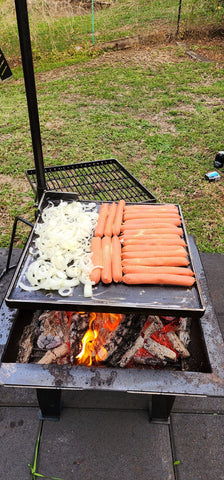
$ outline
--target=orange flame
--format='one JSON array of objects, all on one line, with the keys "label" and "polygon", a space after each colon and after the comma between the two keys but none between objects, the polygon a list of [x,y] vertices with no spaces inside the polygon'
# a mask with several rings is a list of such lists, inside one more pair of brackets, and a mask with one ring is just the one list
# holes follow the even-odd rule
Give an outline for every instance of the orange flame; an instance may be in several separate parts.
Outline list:
[{"label": "orange flame", "polygon": [[82,347],[80,353],[76,357],[77,363],[85,365],[90,366],[92,365],[94,358],[96,363],[106,360],[107,356],[107,351],[103,345],[109,333],[115,330],[123,318],[122,314],[99,313],[91,312],[90,315],[89,328],[85,334],[82,340]]},{"label": "orange flame", "polygon": [[108,313],[110,314],[105,314],[104,324],[105,328],[106,328],[111,331],[114,331],[117,327],[121,321],[123,317],[123,315],[121,314],[114,314]]},{"label": "orange flame", "polygon": [[82,348],[81,352],[75,357],[78,359],[78,363],[86,364],[87,366],[91,366],[92,364],[92,354],[94,350],[94,342],[98,336],[98,332],[96,330],[88,329],[82,340]]}]

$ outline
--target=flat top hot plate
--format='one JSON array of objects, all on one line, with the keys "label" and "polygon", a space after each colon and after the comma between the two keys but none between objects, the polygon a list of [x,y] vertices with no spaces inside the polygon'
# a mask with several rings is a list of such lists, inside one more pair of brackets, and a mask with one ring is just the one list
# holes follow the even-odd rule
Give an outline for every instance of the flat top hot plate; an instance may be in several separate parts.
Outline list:
[{"label": "flat top hot plate", "polygon": [[[45,192],[42,198],[39,207],[39,214],[26,245],[15,273],[10,285],[5,300],[8,307],[17,308],[61,310],[78,310],[110,312],[139,312],[151,314],[165,314],[196,317],[202,316],[205,310],[201,296],[196,267],[191,251],[180,207],[177,205],[182,220],[182,227],[184,232],[183,237],[187,245],[188,257],[191,269],[196,272],[196,282],[191,288],[165,285],[126,285],[122,283],[105,285],[101,282],[93,287],[93,293],[92,297],[84,297],[84,289],[82,283],[74,288],[71,296],[63,297],[56,291],[38,290],[29,292],[22,290],[19,286],[21,282],[29,284],[26,278],[26,273],[28,266],[32,263],[34,259],[30,252],[30,248],[33,247],[34,241],[36,234],[36,226],[41,220],[41,212],[51,201],[56,205],[62,200],[73,201],[78,197],[73,193]],[[100,209],[100,202],[96,202],[97,208]]]}]

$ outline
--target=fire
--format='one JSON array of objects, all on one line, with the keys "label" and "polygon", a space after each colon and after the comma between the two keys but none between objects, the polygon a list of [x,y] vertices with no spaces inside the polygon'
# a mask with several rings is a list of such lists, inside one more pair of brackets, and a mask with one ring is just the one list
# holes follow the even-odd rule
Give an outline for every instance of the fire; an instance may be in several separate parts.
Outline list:
[{"label": "fire", "polygon": [[109,333],[115,330],[123,318],[122,314],[101,313],[91,312],[90,315],[89,327],[87,331],[82,339],[82,345],[80,353],[76,357],[77,363],[82,365],[91,366],[93,362],[99,363],[107,359],[107,351],[104,345]]},{"label": "fire", "polygon": [[110,314],[103,314],[104,318],[104,325],[108,330],[113,331],[116,329],[123,317],[123,315],[121,314],[114,314],[108,313]]},{"label": "fire", "polygon": [[78,359],[78,363],[86,364],[87,366],[91,366],[92,364],[92,354],[94,351],[94,342],[97,338],[99,333],[95,330],[88,329],[82,340],[82,348],[81,352],[75,357]]}]

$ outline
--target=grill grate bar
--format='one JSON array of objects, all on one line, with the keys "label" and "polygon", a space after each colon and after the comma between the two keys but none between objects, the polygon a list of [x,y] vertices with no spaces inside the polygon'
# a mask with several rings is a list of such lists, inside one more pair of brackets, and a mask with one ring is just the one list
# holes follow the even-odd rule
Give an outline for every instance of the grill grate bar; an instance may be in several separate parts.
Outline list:
[{"label": "grill grate bar", "polygon": [[[156,202],[155,197],[115,159],[103,160],[60,166],[45,167],[45,174],[47,190],[74,192],[78,193],[78,200],[88,201],[92,199],[96,201],[117,201],[122,198],[129,202]],[[29,181],[36,194],[36,171],[33,169],[26,172]]]}]

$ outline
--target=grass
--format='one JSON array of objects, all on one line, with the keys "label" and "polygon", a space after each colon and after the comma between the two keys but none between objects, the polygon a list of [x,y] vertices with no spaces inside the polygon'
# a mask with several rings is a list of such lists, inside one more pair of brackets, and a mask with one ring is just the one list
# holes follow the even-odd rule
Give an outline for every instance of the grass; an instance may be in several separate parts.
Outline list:
[{"label": "grass", "polygon": [[[85,15],[79,15],[69,2],[63,2],[67,7],[59,10],[60,2],[40,0],[39,2],[32,2],[32,6],[28,7],[33,54],[35,63],[38,68],[40,62],[49,68],[54,66],[56,61],[55,57],[61,56],[61,62],[78,61],[82,59],[83,53],[79,51],[80,45],[84,52],[84,57],[92,44],[92,32],[93,28],[91,10]],[[94,19],[94,36],[96,44],[117,38],[145,33],[153,33],[158,27],[158,21],[160,29],[167,29],[175,35],[177,27],[179,1],[175,0],[114,0],[110,8],[97,11],[95,6]],[[223,0],[187,0],[182,4],[180,28],[180,34],[184,33],[185,29],[203,28],[207,30],[212,26],[223,26]],[[20,53],[15,10],[9,0],[0,0],[0,15],[4,20],[1,25],[1,48],[9,58],[19,57]]]},{"label": "grass", "polygon": [[[126,52],[106,54],[104,59],[103,52],[97,53],[85,46],[79,50],[75,49],[79,40],[91,34],[90,17],[83,16],[76,25],[75,43],[70,42],[70,49],[65,50],[67,39],[61,46],[55,42],[63,33],[62,25],[75,19],[58,18],[54,23],[53,35],[55,48],[47,42],[46,32],[50,27],[43,24],[40,44],[35,43],[34,51],[37,91],[43,150],[45,166],[109,158],[116,158],[140,181],[154,194],[159,202],[173,202],[181,204],[188,232],[195,236],[199,249],[208,252],[223,252],[224,245],[223,216],[223,172],[219,183],[208,183],[203,176],[214,168],[213,163],[216,152],[223,149],[223,98],[224,94],[223,71],[216,63],[193,62],[177,44],[143,49],[143,57],[135,61],[138,50],[133,50],[133,58]],[[34,196],[25,177],[26,169],[34,167],[27,109],[21,67],[17,66],[13,71],[13,79],[0,85],[0,113],[1,117],[0,138],[0,208],[1,220],[0,247],[9,246],[13,218],[18,214],[32,222],[34,218]],[[125,23],[136,31],[144,30],[149,14],[155,19],[160,7],[167,2],[151,2],[151,13],[146,10],[146,1],[140,1],[133,7],[135,16],[130,7],[121,12],[121,2],[115,2],[113,8],[120,12],[120,20],[111,33],[112,17],[108,9],[97,14],[96,31],[100,25],[108,25],[104,32],[105,39],[118,37]],[[20,226],[17,233],[16,245],[21,246],[28,227]],[[168,19],[174,18],[174,2],[169,2]],[[59,68],[51,73],[46,72],[53,67]],[[40,26],[38,14],[34,21]],[[197,44],[191,48],[197,50]]]}]

